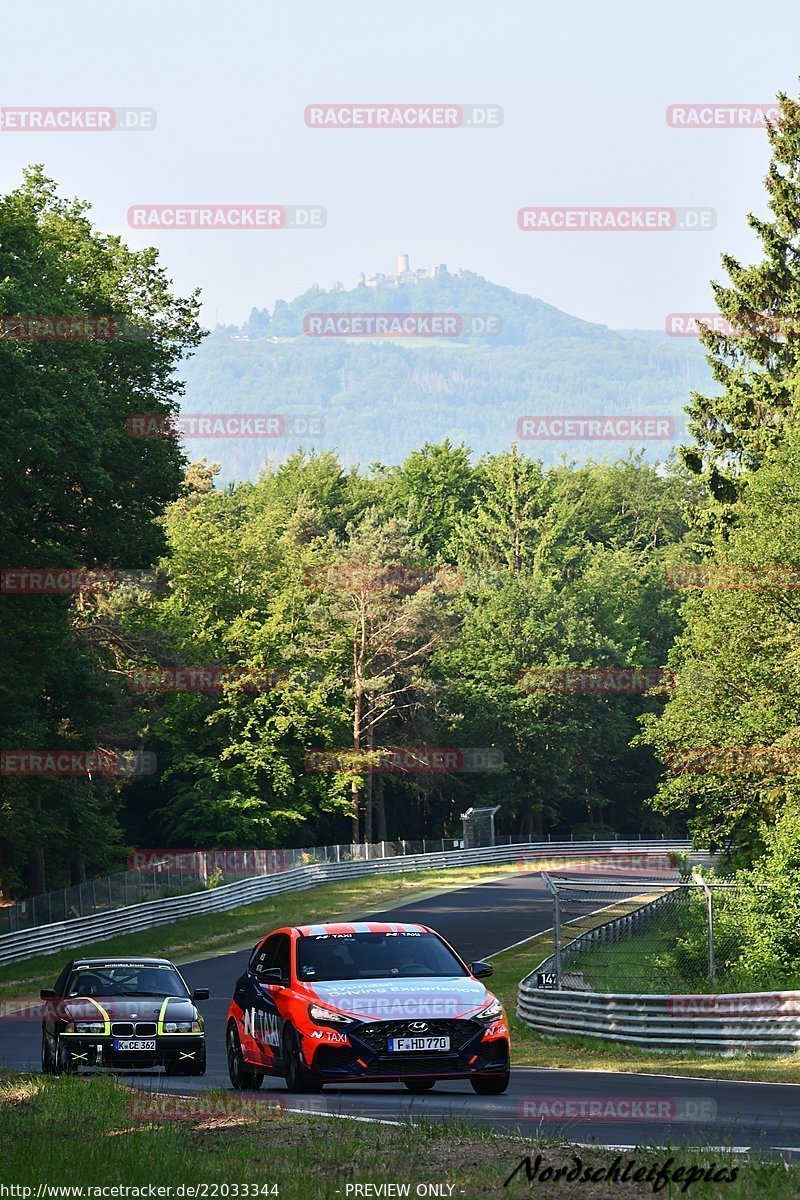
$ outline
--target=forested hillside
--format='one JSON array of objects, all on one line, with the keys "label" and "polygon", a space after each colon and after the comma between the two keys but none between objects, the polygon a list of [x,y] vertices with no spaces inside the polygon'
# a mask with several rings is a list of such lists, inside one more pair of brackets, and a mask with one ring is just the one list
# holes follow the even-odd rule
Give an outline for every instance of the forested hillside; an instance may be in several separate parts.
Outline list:
[{"label": "forested hillside", "polygon": [[[289,304],[279,300],[272,311],[254,309],[244,326],[217,328],[183,369],[186,385],[185,412],[311,414],[322,420],[322,435],[266,441],[192,441],[188,449],[193,457],[206,455],[222,462],[222,480],[256,479],[267,455],[278,462],[298,447],[335,450],[345,465],[380,461],[396,465],[426,440],[464,442],[479,454],[504,450],[516,436],[517,419],[526,415],[668,415],[680,430],[671,442],[650,442],[646,447],[649,460],[663,459],[682,437],[683,411],[689,391],[708,387],[710,374],[696,339],[668,337],[664,332],[615,331],[574,318],[532,297],[509,291],[467,271],[394,287],[312,288]],[[495,317],[498,331],[489,336],[458,335],[452,338],[353,338],[310,336],[304,332],[304,318],[317,313],[395,313],[457,313],[466,327],[470,315]],[[607,453],[608,444],[523,442],[524,452],[553,463],[565,452],[580,459]],[[630,448],[611,443],[612,456]]]}]

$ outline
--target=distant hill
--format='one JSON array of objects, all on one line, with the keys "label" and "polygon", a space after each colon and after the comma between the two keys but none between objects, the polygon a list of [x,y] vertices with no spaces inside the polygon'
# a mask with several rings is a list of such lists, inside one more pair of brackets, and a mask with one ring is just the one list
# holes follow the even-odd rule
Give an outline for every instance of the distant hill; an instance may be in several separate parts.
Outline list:
[{"label": "distant hill", "polygon": [[[712,387],[710,373],[698,342],[653,331],[616,331],[575,318],[540,300],[494,284],[468,271],[395,286],[322,289],[314,286],[290,303],[278,300],[273,311],[254,309],[244,326],[217,327],[183,369],[186,388],[183,413],[279,413],[290,419],[307,415],[323,423],[323,432],[310,438],[187,440],[186,447],[191,459],[206,455],[223,463],[223,479],[256,478],[266,457],[278,461],[300,446],[337,450],[345,463],[381,461],[395,464],[425,441],[464,441],[477,453],[502,450],[515,439],[517,418],[528,415],[669,415],[679,421],[690,390]],[[368,338],[311,336],[304,331],[304,318],[323,313],[356,314],[459,314],[465,327],[474,315],[494,317],[500,328],[491,336]],[[565,453],[577,459],[627,453],[623,442],[525,441],[519,444],[530,454],[551,463]],[[670,446],[662,442],[647,444],[648,458],[665,458]]]}]

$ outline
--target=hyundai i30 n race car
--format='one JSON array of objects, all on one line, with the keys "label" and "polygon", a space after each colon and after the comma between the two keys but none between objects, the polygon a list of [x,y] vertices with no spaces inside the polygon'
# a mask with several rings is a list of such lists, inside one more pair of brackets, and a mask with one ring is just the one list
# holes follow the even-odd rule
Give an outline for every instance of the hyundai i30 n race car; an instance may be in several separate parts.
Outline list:
[{"label": "hyundai i30 n race car", "polygon": [[42,1071],[47,1074],[70,1073],[95,1066],[142,1071],[162,1065],[168,1075],[204,1075],[206,1066],[204,1024],[194,1002],[208,999],[208,989],[197,989],[191,994],[177,968],[167,960],[152,958],[129,959],[85,958],[67,963],[52,989],[41,989],[40,996],[45,1001],[42,1028]]},{"label": "hyundai i30 n race car", "polygon": [[290,1092],[317,1091],[327,1082],[402,1081],[410,1091],[425,1092],[438,1080],[467,1079],[478,1094],[499,1094],[508,1087],[510,1064],[509,1028],[503,1007],[479,980],[493,972],[489,964],[475,961],[469,968],[439,934],[422,925],[365,922],[284,928],[271,933],[254,948],[246,970],[237,981],[227,1020],[226,1043],[230,1079],[236,1089],[260,1088],[264,1075],[282,1075]]}]

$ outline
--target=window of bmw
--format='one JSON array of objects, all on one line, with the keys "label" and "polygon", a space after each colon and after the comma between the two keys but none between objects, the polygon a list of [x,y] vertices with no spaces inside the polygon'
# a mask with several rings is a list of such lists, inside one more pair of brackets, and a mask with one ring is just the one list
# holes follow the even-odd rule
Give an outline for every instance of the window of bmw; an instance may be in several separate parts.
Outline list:
[{"label": "window of bmw", "polygon": [[71,974],[65,994],[71,996],[152,995],[189,998],[189,991],[175,968],[165,964],[131,964],[89,965],[78,967]]},{"label": "window of bmw", "polygon": [[328,981],[350,979],[461,977],[468,974],[463,965],[439,938],[429,933],[379,932],[375,933],[332,934],[309,935],[298,939],[298,975],[302,981]]}]

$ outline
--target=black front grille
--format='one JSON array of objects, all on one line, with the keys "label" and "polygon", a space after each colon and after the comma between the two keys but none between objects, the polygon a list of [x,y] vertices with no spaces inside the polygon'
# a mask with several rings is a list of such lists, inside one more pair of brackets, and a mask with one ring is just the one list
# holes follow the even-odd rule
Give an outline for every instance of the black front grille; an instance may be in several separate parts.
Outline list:
[{"label": "black front grille", "polygon": [[156,1035],[157,1027],[155,1022],[137,1022],[135,1028],[136,1035],[140,1037],[147,1036],[151,1037]]},{"label": "black front grille", "polygon": [[133,1036],[134,1032],[134,1026],[132,1022],[113,1022],[111,1025],[111,1031],[114,1036]]},{"label": "black front grille", "polygon": [[366,1074],[374,1076],[390,1076],[401,1077],[407,1075],[420,1075],[424,1074],[435,1075],[463,1072],[467,1069],[464,1059],[457,1055],[445,1053],[427,1054],[396,1053],[382,1056],[369,1063]]},{"label": "black front grille", "polygon": [[[366,1044],[374,1053],[386,1054],[388,1050],[388,1037],[449,1037],[451,1052],[459,1051],[466,1042],[483,1028],[476,1022],[466,1019],[440,1019],[423,1022],[410,1020],[398,1021],[374,1022],[354,1030],[351,1036]],[[391,1056],[398,1059],[410,1057],[409,1054],[399,1052]],[[422,1030],[416,1027],[422,1022],[427,1027]]]}]

